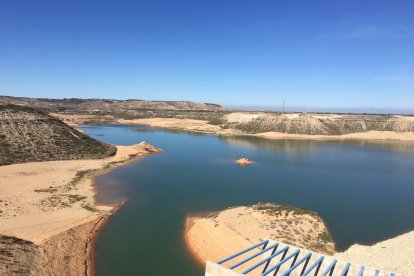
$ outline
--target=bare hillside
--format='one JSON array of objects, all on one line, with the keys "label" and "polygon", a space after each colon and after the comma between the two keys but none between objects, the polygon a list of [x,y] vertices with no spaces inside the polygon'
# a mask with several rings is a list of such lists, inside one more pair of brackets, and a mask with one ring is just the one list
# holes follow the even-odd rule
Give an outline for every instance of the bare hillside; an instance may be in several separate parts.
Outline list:
[{"label": "bare hillside", "polygon": [[9,105],[0,106],[0,165],[38,161],[103,158],[115,154],[116,150],[114,146],[103,143],[93,139],[68,126],[61,121],[39,110],[28,107]]},{"label": "bare hillside", "polygon": [[50,112],[86,113],[105,114],[127,114],[139,110],[166,110],[175,111],[179,110],[186,111],[225,111],[226,109],[219,105],[207,103],[197,103],[189,101],[157,101],[135,100],[121,100],[99,99],[52,99],[30,98],[16,97],[0,96],[0,104],[15,104],[41,108]]},{"label": "bare hillside", "polygon": [[[378,114],[293,113],[240,111],[232,111],[215,104],[208,104],[183,101],[151,101],[129,100],[75,99],[41,99],[23,98],[0,96],[0,104],[7,103],[38,107],[52,113],[70,117],[75,114],[86,116],[81,122],[85,124],[96,124],[114,122],[124,119],[132,119],[158,118],[203,120],[222,129],[251,134],[270,132],[305,135],[341,135],[373,131],[414,132],[414,116]],[[76,119],[66,118],[68,122],[76,124]]]},{"label": "bare hillside", "polygon": [[367,115],[343,114],[287,113],[289,114],[273,113],[262,113],[251,114],[250,117],[244,113],[233,113],[223,117],[221,125],[226,128],[233,128],[241,130],[247,133],[276,132],[295,134],[318,135],[340,135],[354,133],[361,133],[369,131],[384,131],[407,132],[414,132],[414,117],[410,116],[384,115]]}]

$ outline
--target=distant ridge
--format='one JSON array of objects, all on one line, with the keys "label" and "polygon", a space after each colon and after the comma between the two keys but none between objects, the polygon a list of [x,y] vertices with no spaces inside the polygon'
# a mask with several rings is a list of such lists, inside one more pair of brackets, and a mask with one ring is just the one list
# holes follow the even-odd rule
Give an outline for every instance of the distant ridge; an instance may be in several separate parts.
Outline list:
[{"label": "distant ridge", "polygon": [[149,110],[200,111],[226,111],[227,109],[219,105],[210,103],[197,103],[189,101],[153,101],[133,99],[124,100],[106,99],[83,99],[73,98],[55,99],[35,98],[0,96],[0,104],[11,104],[28,106],[41,108],[50,112],[87,113],[127,113],[132,110]]}]

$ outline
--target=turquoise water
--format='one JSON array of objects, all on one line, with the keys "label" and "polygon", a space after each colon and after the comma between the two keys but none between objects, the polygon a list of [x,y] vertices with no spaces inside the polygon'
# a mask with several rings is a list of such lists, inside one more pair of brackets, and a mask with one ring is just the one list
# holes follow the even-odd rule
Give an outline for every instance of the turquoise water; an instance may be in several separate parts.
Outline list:
[{"label": "turquoise water", "polygon": [[[88,134],[97,139],[116,144],[132,144],[145,140],[154,145],[163,148],[163,152],[118,168],[107,174],[97,178],[98,193],[97,198],[100,203],[112,203],[129,198],[126,204],[112,217],[98,238],[96,250],[97,275],[203,275],[203,271],[186,251],[183,241],[184,217],[193,213],[220,210],[230,206],[252,204],[258,202],[270,202],[293,205],[316,211],[326,222],[339,249],[345,249],[354,243],[371,244],[414,229],[414,153],[403,149],[412,150],[412,144],[390,143],[370,145],[356,143],[274,140],[244,137],[222,138],[211,136],[168,131],[141,126],[107,125],[84,127]],[[233,162],[238,157],[248,157],[256,162],[252,167],[237,167]]]}]

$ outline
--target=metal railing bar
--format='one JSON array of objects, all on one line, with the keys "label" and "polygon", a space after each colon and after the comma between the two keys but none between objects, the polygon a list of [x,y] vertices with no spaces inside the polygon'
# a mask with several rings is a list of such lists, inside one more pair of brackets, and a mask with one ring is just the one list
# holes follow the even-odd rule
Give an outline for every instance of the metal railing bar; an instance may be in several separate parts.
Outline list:
[{"label": "metal railing bar", "polygon": [[318,276],[317,275],[320,269],[322,262],[320,262],[317,267],[316,272],[315,270],[314,276]]},{"label": "metal railing bar", "polygon": [[261,275],[264,276],[265,276],[269,274],[274,270],[277,269],[286,262],[290,259],[296,255],[300,253],[300,249],[296,249],[294,252],[284,259],[266,271]]},{"label": "metal railing bar", "polygon": [[328,267],[321,275],[322,276],[326,276],[329,272],[329,275],[332,275],[334,269],[337,262],[337,261],[335,258],[334,260]]},{"label": "metal railing bar", "polygon": [[236,268],[241,265],[249,261],[266,252],[274,248],[278,248],[276,247],[280,244],[278,243],[277,243],[273,245],[247,258],[237,263],[230,267],[230,269],[232,269]]},{"label": "metal railing bar", "polygon": [[321,264],[324,259],[324,256],[322,256],[318,258],[306,271],[302,273],[302,275],[306,275],[310,273],[314,268]]},{"label": "metal railing bar", "polygon": [[306,255],[295,264],[289,268],[290,269],[282,273],[282,276],[286,276],[288,275],[295,269],[300,265],[307,260],[308,260],[312,257],[312,253],[310,252]]},{"label": "metal railing bar", "polygon": [[365,266],[361,266],[359,271],[358,276],[362,276],[365,269]]},{"label": "metal railing bar", "polygon": [[340,276],[346,276],[348,273],[349,269],[351,265],[350,263],[347,263],[345,267],[341,273]]},{"label": "metal railing bar", "polygon": [[[284,260],[285,257],[288,251],[285,251],[282,256],[280,260],[280,261]],[[279,269],[279,266],[275,271],[273,275],[275,276],[277,273]],[[263,271],[262,273],[264,273]]]},{"label": "metal railing bar", "polygon": [[294,266],[295,263],[297,259],[298,255],[296,255],[293,260],[291,266],[291,267]]},{"label": "metal railing bar", "polygon": [[217,264],[222,264],[234,258],[239,256],[256,248],[264,244],[266,244],[270,241],[268,240],[266,240],[250,247],[231,256],[217,262]]},{"label": "metal railing bar", "polygon": [[242,274],[248,274],[246,273],[250,272],[263,264],[272,259],[278,255],[286,251],[290,248],[289,246],[285,246],[284,248],[280,250],[256,264],[242,272]]},{"label": "metal railing bar", "polygon": [[[270,258],[266,263],[263,270],[262,269],[262,274],[265,270],[266,271],[267,268],[271,261]],[[277,250],[278,246],[277,246],[272,250],[271,255],[275,254],[276,250]]]},{"label": "metal railing bar", "polygon": [[303,275],[304,271],[305,271],[308,264],[310,260],[310,258],[308,258],[305,263],[300,274],[301,275]]}]

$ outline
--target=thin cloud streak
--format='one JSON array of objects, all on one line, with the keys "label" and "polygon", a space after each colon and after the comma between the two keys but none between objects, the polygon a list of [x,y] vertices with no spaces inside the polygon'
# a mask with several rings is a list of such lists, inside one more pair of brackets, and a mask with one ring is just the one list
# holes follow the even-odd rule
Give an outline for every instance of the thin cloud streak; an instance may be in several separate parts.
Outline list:
[{"label": "thin cloud streak", "polygon": [[410,26],[401,25],[386,27],[380,27],[376,25],[364,25],[366,26],[361,26],[352,30],[348,31],[334,33],[322,34],[318,35],[317,38],[322,39],[337,41],[345,41],[361,39],[371,40],[374,39],[399,39],[414,38],[414,27]]},{"label": "thin cloud streak", "polygon": [[374,80],[381,81],[398,82],[412,82],[414,81],[414,77],[410,77],[396,76],[377,76],[379,77],[374,77]]}]

